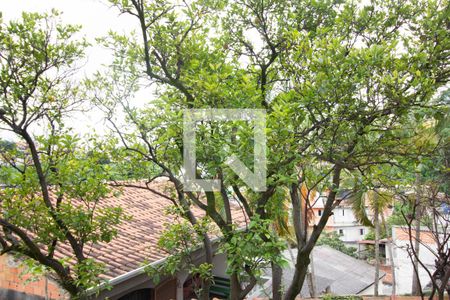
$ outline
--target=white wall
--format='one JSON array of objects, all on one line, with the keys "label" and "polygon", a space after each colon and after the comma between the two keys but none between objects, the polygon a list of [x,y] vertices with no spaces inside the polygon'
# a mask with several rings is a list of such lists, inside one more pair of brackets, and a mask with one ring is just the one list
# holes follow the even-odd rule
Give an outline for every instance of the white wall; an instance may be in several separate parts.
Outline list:
[{"label": "white wall", "polygon": [[351,208],[343,207],[339,207],[333,210],[333,218],[334,222],[336,225],[340,223],[345,224],[351,224],[357,222],[357,221]]},{"label": "white wall", "polygon": [[226,255],[223,253],[219,254],[214,255],[213,259],[213,263],[214,267],[212,271],[213,275],[216,276],[228,278],[230,276],[226,274],[227,268],[227,264]]},{"label": "white wall", "polygon": [[[355,243],[364,239],[364,237],[368,232],[368,228],[362,225],[357,221],[352,209],[349,207],[338,207],[333,210],[333,222],[334,222],[333,226],[336,232],[339,234],[339,231],[342,230],[344,234],[341,234],[341,240],[347,243]],[[363,234],[359,233],[361,228],[363,230]]]},{"label": "white wall", "polygon": [[[406,246],[409,244],[408,241],[400,240],[395,240],[395,244],[393,248],[393,253],[395,266],[396,280],[396,288],[398,294],[410,294],[412,290],[413,266],[410,258],[408,254]],[[420,259],[424,262],[428,269],[434,270],[434,261],[435,257],[430,250],[420,244],[419,255]],[[421,284],[423,289],[430,281],[430,279],[424,268],[419,265],[419,275]]]},{"label": "white wall", "polygon": [[[368,232],[368,228],[365,227],[361,225],[356,224],[352,226],[334,226],[336,233],[339,234],[339,230],[343,230],[343,234],[339,238],[344,242],[355,242],[363,240],[365,236]],[[360,230],[362,229],[363,230],[363,234],[361,236]]]}]

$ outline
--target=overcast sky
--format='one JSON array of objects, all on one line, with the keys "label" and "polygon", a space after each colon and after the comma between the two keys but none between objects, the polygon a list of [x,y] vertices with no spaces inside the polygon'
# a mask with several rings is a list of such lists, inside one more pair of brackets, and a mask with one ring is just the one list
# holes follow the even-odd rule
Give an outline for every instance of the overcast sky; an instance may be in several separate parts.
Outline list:
[{"label": "overcast sky", "polygon": [[[63,13],[60,19],[65,23],[82,25],[81,33],[94,45],[87,50],[87,62],[80,75],[89,74],[99,69],[102,64],[107,64],[111,59],[110,53],[95,44],[95,38],[107,35],[108,31],[111,29],[120,33],[126,33],[138,29],[137,24],[135,19],[126,15],[119,15],[117,9],[110,6],[106,0],[0,0],[0,10],[2,13],[4,21],[20,18],[23,11],[32,12],[44,12],[49,11],[54,8]],[[102,116],[98,113],[93,113],[90,115],[76,116],[75,120],[72,120],[70,125],[75,128],[77,132],[82,134],[89,132],[95,127],[98,131],[102,131],[103,123]],[[0,137],[12,138],[12,135],[0,131]]]},{"label": "overcast sky", "polygon": [[[3,14],[4,21],[20,18],[23,11],[34,12],[45,12],[55,8],[63,13],[60,19],[65,23],[82,25],[81,33],[87,37],[92,43],[96,37],[105,36],[111,29],[120,33],[129,32],[134,29],[137,29],[135,20],[129,16],[125,15],[119,16],[116,8],[110,7],[106,0],[0,0],[0,10]],[[88,71],[92,71],[102,63],[106,63],[108,60],[107,52],[94,45],[88,52]]]}]

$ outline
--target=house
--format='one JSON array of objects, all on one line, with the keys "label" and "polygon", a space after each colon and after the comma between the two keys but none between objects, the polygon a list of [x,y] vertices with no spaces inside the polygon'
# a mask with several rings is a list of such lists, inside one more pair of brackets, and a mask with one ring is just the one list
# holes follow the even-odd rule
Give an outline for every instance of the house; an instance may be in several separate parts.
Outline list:
[{"label": "house", "polygon": [[[412,291],[413,265],[407,249],[410,245],[409,232],[407,226],[393,226],[392,230],[393,248],[393,260],[395,265],[396,289],[398,294],[410,294]],[[437,246],[433,236],[428,228],[421,227],[420,238],[419,255],[420,259],[428,269],[434,272],[435,268],[435,261],[436,257],[433,253],[436,249]],[[419,278],[422,287],[426,287],[430,282],[429,276],[425,269],[419,264]],[[416,232],[413,228],[411,232],[413,244]]]},{"label": "house", "polygon": [[[369,228],[360,224],[357,220],[353,211],[351,203],[349,199],[351,195],[351,191],[345,191],[337,194],[337,201],[340,203],[334,208],[333,213],[329,218],[324,229],[325,232],[335,232],[339,235],[341,240],[348,246],[356,246],[358,241],[362,241],[368,232]],[[318,223],[322,215],[326,199],[326,196],[319,196],[312,205],[312,209],[314,217],[310,225],[312,227]]]},{"label": "house", "polygon": [[[315,283],[316,289],[318,296],[330,293],[334,295],[372,295],[375,275],[375,267],[363,261],[354,258],[327,246],[315,246],[312,253]],[[294,274],[294,270],[296,250],[292,249],[290,254],[290,250],[286,250],[283,255],[289,262],[289,266],[283,269],[283,278],[282,282],[291,282]],[[271,287],[271,270],[267,269],[265,274],[266,282],[253,290],[248,299],[250,299],[262,297],[266,295],[270,295]],[[309,288],[306,279],[301,292],[302,298],[310,298]],[[380,271],[380,279],[384,277],[385,273]],[[380,293],[383,288],[381,285]]]},{"label": "house", "polygon": [[[338,205],[333,210],[332,216],[330,216],[324,229],[325,232],[335,232],[339,235],[341,240],[348,246],[357,247],[359,242],[363,240],[369,231],[369,227],[362,225],[357,219],[353,211],[351,199],[352,191],[346,190],[339,192],[336,199]],[[313,212],[313,218],[310,223],[310,227],[317,225],[323,212],[326,199],[326,195],[319,196],[312,204],[311,208]],[[366,213],[370,219],[372,217],[372,213],[369,208],[368,203],[365,206]],[[384,213],[386,218],[392,214],[392,209],[388,208]]]},{"label": "house", "polygon": [[[153,265],[163,263],[168,255],[155,246],[167,223],[173,222],[173,216],[164,213],[166,209],[172,202],[146,189],[129,187],[124,187],[121,196],[106,198],[100,201],[99,206],[119,206],[123,208],[125,214],[133,217],[128,220],[124,220],[119,227],[117,237],[109,243],[98,243],[86,248],[85,252],[87,256],[105,264],[106,270],[101,277],[111,285],[111,290],[102,289],[102,286],[92,290],[93,298],[117,300],[156,299],[160,300],[171,299],[181,300],[188,291],[192,282],[190,275],[185,272],[180,272],[172,276],[163,277],[156,284],[144,271],[144,262]],[[68,295],[50,278],[42,277],[35,282],[27,283],[27,277],[18,276],[21,270],[24,270],[12,256],[8,254],[0,257],[0,298],[3,299],[2,295],[9,295],[7,299],[62,299],[67,299]],[[226,258],[224,254],[214,254],[214,263],[213,275],[220,277],[226,277]],[[232,205],[232,213],[235,221],[240,224],[245,223],[245,217],[239,205]],[[152,183],[151,187],[161,193],[165,193],[168,184],[166,180]],[[192,260],[197,263],[204,262],[203,251],[197,250],[192,253]],[[59,251],[55,256],[61,258],[71,255],[68,247]],[[200,209],[194,207],[194,215],[199,216],[205,215]]]},{"label": "house", "polygon": [[[392,238],[388,239],[381,239],[379,246],[380,247],[381,269],[385,271],[386,275],[382,280],[386,287],[385,292],[394,284],[392,274],[392,261],[394,265],[396,293],[400,295],[412,294],[412,281],[414,276],[413,265],[408,249],[410,248],[411,242],[415,243],[415,237],[416,231],[411,228],[411,234],[412,238],[410,242],[408,227],[404,226],[392,226]],[[433,253],[437,247],[433,236],[428,228],[422,227],[420,234],[419,255],[420,259],[432,274],[435,269],[435,261],[436,257]],[[419,263],[419,277],[421,285],[425,290],[430,283],[430,279],[426,270]],[[375,245],[373,240],[365,240],[359,242],[358,246],[364,248],[368,245]],[[390,255],[389,247],[392,247],[392,258]],[[360,248],[359,254],[365,253]]]},{"label": "house", "polygon": [[[357,250],[358,258],[361,259],[365,259],[369,258],[370,255],[374,255],[375,244],[375,240],[361,240],[357,242]],[[388,248],[390,245],[390,239],[385,238],[379,240],[379,251],[381,264],[388,265],[390,265],[390,258],[388,255]]]}]

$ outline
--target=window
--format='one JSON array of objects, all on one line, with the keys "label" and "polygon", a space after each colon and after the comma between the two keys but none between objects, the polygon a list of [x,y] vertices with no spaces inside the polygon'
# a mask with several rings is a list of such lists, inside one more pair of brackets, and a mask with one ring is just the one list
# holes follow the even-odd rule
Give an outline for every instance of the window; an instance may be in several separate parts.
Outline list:
[{"label": "window", "polygon": [[343,208],[342,212],[342,216],[346,215],[345,214],[345,210]]},{"label": "window", "polygon": [[364,235],[364,229],[360,229],[359,232],[360,230],[360,235]]},{"label": "window", "polygon": [[339,229],[339,235],[342,236],[344,235],[344,230],[343,229]]},{"label": "window", "polygon": [[322,216],[322,210],[318,210],[318,216]]}]

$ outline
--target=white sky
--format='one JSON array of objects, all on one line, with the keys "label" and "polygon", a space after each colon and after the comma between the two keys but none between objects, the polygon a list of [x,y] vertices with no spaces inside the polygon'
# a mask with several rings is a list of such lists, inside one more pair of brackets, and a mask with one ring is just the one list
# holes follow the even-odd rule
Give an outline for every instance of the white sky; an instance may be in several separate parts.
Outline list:
[{"label": "white sky", "polygon": [[[3,14],[4,21],[20,18],[23,11],[32,12],[44,12],[49,11],[54,8],[62,12],[61,20],[65,23],[82,25],[81,33],[85,36],[93,43],[96,37],[105,36],[111,29],[120,33],[125,33],[138,28],[135,26],[136,21],[128,15],[123,15],[119,16],[117,10],[109,5],[106,0],[0,0],[0,10]],[[108,61],[106,52],[100,48],[95,46],[88,50],[89,61],[88,62],[88,70],[92,71],[102,63],[107,63]]]},{"label": "white sky", "polygon": [[[91,74],[100,68],[102,64],[108,64],[111,60],[111,54],[105,49],[95,44],[95,38],[99,37],[106,36],[110,29],[119,33],[127,33],[133,30],[138,30],[137,22],[133,17],[126,15],[119,15],[118,10],[110,5],[106,0],[0,0],[0,8],[5,22],[20,18],[23,11],[32,12],[43,12],[50,11],[53,7],[62,13],[61,18],[63,23],[82,25],[81,35],[86,37],[92,45],[86,52],[87,60],[85,67],[81,71],[80,77],[84,74]],[[73,127],[75,132],[82,134],[90,132],[94,130],[98,133],[104,132],[104,124],[102,116],[99,112],[92,112],[91,114],[76,116],[69,122],[69,126]],[[0,130],[0,138],[13,138],[13,135]]]}]

